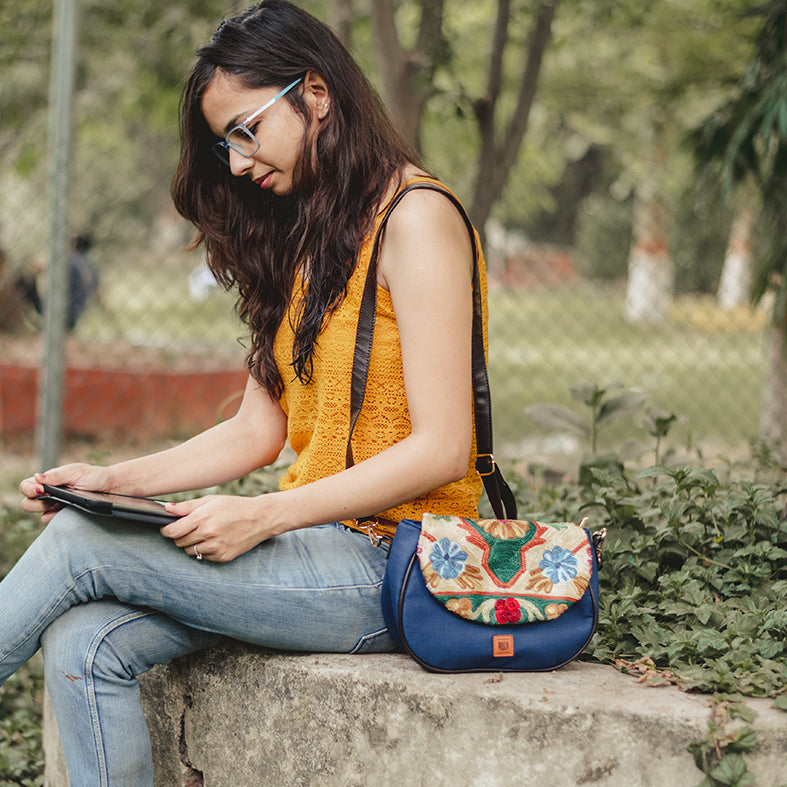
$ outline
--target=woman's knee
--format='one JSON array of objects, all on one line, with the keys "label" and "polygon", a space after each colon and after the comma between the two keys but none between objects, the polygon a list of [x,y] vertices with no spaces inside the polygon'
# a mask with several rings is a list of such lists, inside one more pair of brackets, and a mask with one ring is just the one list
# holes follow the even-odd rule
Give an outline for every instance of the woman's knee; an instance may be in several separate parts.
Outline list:
[{"label": "woman's knee", "polygon": [[134,646],[140,644],[129,626],[132,622],[158,614],[152,611],[134,608],[111,599],[106,599],[73,606],[56,619],[44,632],[41,640],[47,683],[64,679],[74,682],[94,678],[98,672],[105,678],[128,680],[134,678],[139,665]]},{"label": "woman's knee", "polygon": [[42,647],[47,681],[56,680],[65,675],[67,680],[130,680],[159,664],[168,663],[177,657],[216,644],[223,638],[219,635],[193,629],[149,608],[132,606],[110,598],[73,606],[51,624],[42,635]]},{"label": "woman's knee", "polygon": [[56,514],[43,531],[38,538],[35,546],[41,552],[40,556],[47,561],[56,561],[60,563],[65,557],[70,565],[70,558],[77,554],[86,547],[96,542],[101,529],[89,516],[73,508],[67,507]]}]

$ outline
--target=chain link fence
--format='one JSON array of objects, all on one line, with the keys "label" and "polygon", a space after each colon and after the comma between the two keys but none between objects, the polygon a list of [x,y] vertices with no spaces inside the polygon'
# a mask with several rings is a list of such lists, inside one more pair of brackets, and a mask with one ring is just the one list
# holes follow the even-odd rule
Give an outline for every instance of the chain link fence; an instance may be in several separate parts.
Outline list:
[{"label": "chain link fence", "polygon": [[[654,447],[644,414],[649,406],[676,417],[666,441],[677,454],[700,450],[707,455],[734,455],[744,449],[760,430],[769,329],[766,313],[743,305],[724,309],[713,296],[723,263],[726,233],[717,238],[712,286],[673,297],[663,321],[638,323],[626,318],[626,270],[599,275],[609,255],[598,244],[590,266],[576,246],[533,242],[494,226],[487,231],[490,290],[490,367],[497,451],[505,460],[570,466],[590,445],[591,408],[571,396],[577,383],[594,384],[612,394],[633,390],[643,393],[640,407],[600,433],[598,448],[643,456]],[[245,377],[243,328],[234,316],[233,298],[215,285],[199,253],[184,252],[191,234],[166,201],[177,137],[175,108],[162,120],[141,112],[135,134],[120,142],[100,124],[123,88],[109,79],[105,90],[78,92],[70,201],[69,326],[65,349],[63,424],[65,434],[99,441],[154,441],[180,438],[232,414],[241,397]],[[4,165],[0,177],[0,244],[3,254],[0,289],[0,434],[5,442],[29,436],[34,430],[45,343],[43,334],[50,209],[45,171],[26,148],[8,142],[0,151]],[[575,422],[534,420],[530,406],[541,403],[561,404],[575,412]],[[44,140],[45,100],[25,128]],[[685,249],[672,253],[680,267],[691,271],[697,259]],[[614,253],[626,257],[631,230],[631,217]]]},{"label": "chain link fence", "polygon": [[[571,387],[579,382],[594,383],[613,394],[630,388],[648,395],[648,403],[678,417],[668,439],[680,452],[694,446],[709,454],[736,453],[758,434],[765,373],[767,317],[747,309],[725,312],[708,297],[686,296],[675,301],[664,324],[636,326],[624,318],[625,288],[620,284],[602,284],[578,276],[565,252],[531,248],[532,270],[523,259],[490,260],[490,368],[497,450],[502,456],[527,460],[574,454],[590,447],[580,428],[547,427],[528,416],[529,405],[557,402],[573,409],[589,428],[591,408],[571,398]],[[167,242],[159,238],[152,247],[120,248],[100,239],[84,255],[72,254],[70,309],[74,324],[67,338],[63,427],[68,435],[127,440],[179,437],[231,414],[241,395],[244,379],[243,328],[234,316],[233,298],[215,285],[201,257],[181,251],[188,230],[172,219]],[[4,438],[30,432],[36,423],[37,388],[43,357],[42,321],[33,298],[20,296],[19,272],[27,269],[14,266],[16,290],[11,306],[20,312],[18,328],[0,337],[0,426]],[[601,434],[601,447],[619,448],[622,441],[653,442],[634,415]],[[98,284],[80,292],[78,266],[89,266]],[[42,302],[47,298],[41,273],[28,280],[28,294],[34,284]],[[14,263],[22,246],[9,245],[7,256]],[[43,225],[35,234],[45,237]]]}]

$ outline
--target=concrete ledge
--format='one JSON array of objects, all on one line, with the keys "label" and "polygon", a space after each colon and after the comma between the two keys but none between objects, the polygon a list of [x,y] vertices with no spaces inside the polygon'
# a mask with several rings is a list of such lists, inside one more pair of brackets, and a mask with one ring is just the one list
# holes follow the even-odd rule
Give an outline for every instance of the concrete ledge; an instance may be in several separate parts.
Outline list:
[{"label": "concrete ledge", "polygon": [[[607,666],[578,662],[554,673],[438,676],[426,672],[400,654],[354,656],[317,654],[283,654],[234,645],[195,655],[150,672],[140,680],[155,753],[157,787],[200,784],[200,773],[207,787],[422,785],[476,785],[487,787],[522,785],[629,787],[694,787],[703,779],[686,747],[707,735],[708,697],[685,694],[672,687],[649,688]],[[777,787],[787,781],[784,770],[787,747],[787,716],[767,700],[752,700],[759,746],[746,760],[760,787]],[[48,786],[68,785],[51,718],[45,723]]]}]

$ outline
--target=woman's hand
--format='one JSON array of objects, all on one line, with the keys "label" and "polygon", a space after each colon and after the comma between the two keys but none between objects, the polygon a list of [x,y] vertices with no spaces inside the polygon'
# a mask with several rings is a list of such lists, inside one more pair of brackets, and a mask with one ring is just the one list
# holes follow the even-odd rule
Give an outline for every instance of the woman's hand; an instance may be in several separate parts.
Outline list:
[{"label": "woman's hand", "polygon": [[248,551],[258,544],[277,534],[272,522],[264,511],[266,507],[263,501],[267,496],[253,498],[222,495],[212,495],[184,502],[167,504],[168,511],[182,518],[161,528],[162,535],[169,538],[188,554],[195,557],[200,556],[216,562],[228,562]]},{"label": "woman's hand", "polygon": [[38,473],[33,476],[22,481],[19,488],[23,496],[21,507],[25,512],[42,514],[42,520],[46,525],[63,505],[51,501],[38,499],[40,495],[44,494],[43,484],[72,486],[77,489],[96,491],[112,491],[110,475],[106,468],[82,463],[72,463],[48,470],[44,473]]}]

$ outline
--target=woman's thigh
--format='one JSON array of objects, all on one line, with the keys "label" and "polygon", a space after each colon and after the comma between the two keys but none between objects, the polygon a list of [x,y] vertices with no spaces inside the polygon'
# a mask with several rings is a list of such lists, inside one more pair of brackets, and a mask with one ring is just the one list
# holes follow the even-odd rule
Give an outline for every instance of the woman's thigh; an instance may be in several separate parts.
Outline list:
[{"label": "woman's thigh", "polygon": [[338,525],[325,525],[289,532],[263,543],[229,563],[199,562],[150,527],[64,510],[51,523],[46,553],[67,561],[78,599],[113,597],[128,604],[155,609],[184,624],[259,645],[285,649],[343,652],[392,650],[393,645],[385,630],[379,600],[387,553],[371,545],[366,537]]}]

